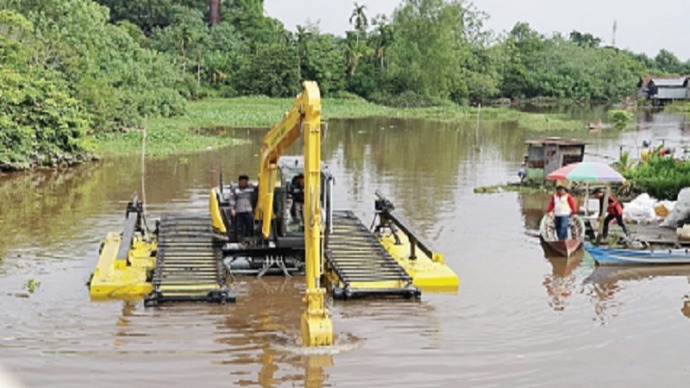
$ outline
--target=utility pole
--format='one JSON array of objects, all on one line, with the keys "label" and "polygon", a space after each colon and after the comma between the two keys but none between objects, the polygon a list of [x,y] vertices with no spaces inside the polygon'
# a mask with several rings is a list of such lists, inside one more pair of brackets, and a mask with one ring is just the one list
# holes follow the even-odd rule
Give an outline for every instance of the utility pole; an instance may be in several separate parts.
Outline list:
[{"label": "utility pole", "polygon": [[615,19],[613,23],[612,34],[612,47],[616,48],[616,40],[617,26],[617,22]]},{"label": "utility pole", "polygon": [[213,25],[217,25],[220,21],[221,14],[220,12],[221,0],[210,0],[209,6],[210,14],[210,25],[215,26]]}]

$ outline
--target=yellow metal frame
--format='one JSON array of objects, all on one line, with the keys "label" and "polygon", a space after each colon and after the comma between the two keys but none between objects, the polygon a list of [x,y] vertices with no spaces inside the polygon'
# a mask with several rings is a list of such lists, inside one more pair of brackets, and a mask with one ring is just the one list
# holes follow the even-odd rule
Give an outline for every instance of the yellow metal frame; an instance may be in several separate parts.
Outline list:
[{"label": "yellow metal frame", "polygon": [[145,241],[140,236],[136,236],[129,251],[128,260],[118,260],[117,255],[121,242],[121,237],[119,233],[109,232],[106,237],[98,262],[89,286],[91,300],[105,300],[112,299],[135,300],[140,299],[152,292],[152,284],[146,280],[148,273],[154,269],[156,260],[155,254],[157,247],[157,241]]},{"label": "yellow metal frame", "polygon": [[227,233],[227,230],[222,218],[220,205],[218,199],[218,188],[213,188],[209,195],[209,210],[211,217],[212,225],[215,230],[223,234]]},{"label": "yellow metal frame", "polygon": [[413,285],[417,287],[424,292],[457,292],[459,285],[459,278],[455,272],[445,264],[443,254],[434,251],[431,258],[420,249],[415,249],[415,258],[410,258],[411,246],[411,242],[405,233],[398,233],[400,241],[397,245],[395,237],[391,234],[380,237],[379,240],[386,250],[401,266],[413,279]]},{"label": "yellow metal frame", "polygon": [[[295,129],[301,128],[304,134],[304,164],[305,188],[304,209],[305,239],[306,289],[305,294],[306,310],[301,317],[302,338],[303,344],[309,346],[322,346],[331,345],[333,341],[333,331],[332,322],[325,305],[325,289],[320,287],[321,269],[323,254],[321,248],[322,234],[320,196],[321,188],[321,173],[320,169],[321,157],[321,101],[320,92],[315,82],[303,82],[303,92],[298,98],[300,105],[300,116],[301,120],[297,121]],[[272,197],[269,208],[272,209]],[[290,115],[283,120],[290,120]],[[267,221],[264,217],[264,228]],[[275,176],[275,168],[271,171]]]}]

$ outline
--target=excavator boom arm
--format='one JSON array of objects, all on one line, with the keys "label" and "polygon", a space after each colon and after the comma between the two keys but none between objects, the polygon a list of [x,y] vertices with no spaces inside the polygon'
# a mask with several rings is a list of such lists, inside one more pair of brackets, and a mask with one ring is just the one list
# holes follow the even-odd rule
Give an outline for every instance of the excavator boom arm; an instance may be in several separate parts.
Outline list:
[{"label": "excavator boom arm", "polygon": [[276,184],[277,165],[279,157],[301,136],[303,123],[313,121],[315,116],[320,125],[321,100],[320,92],[316,83],[312,81],[304,81],[303,90],[296,98],[290,110],[285,115],[283,119],[274,126],[264,138],[259,156],[259,193],[255,218],[262,221],[261,234],[265,240],[269,239],[271,231],[271,223],[273,216],[273,210],[274,192]]},{"label": "excavator boom arm", "polygon": [[304,81],[303,90],[296,98],[290,110],[269,132],[264,138],[259,157],[259,194],[255,216],[262,224],[261,233],[264,240],[270,240],[278,159],[302,134],[304,138],[304,203],[305,275],[306,287],[304,300],[306,309],[301,318],[301,327],[303,346],[327,346],[333,344],[333,331],[332,322],[325,304],[325,289],[320,287],[321,267],[323,256],[321,249],[322,232],[320,199],[321,195],[321,144],[320,132],[321,126],[321,99],[318,85],[311,81]]}]

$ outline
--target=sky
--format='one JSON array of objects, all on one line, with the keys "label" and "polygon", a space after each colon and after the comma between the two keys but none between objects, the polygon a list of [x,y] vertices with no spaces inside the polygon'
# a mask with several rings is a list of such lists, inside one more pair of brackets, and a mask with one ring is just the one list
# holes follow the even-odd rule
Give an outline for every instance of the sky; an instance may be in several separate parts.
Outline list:
[{"label": "sky", "polygon": [[[611,44],[614,20],[617,24],[616,47],[654,56],[663,48],[671,51],[683,61],[690,60],[690,0],[657,0],[653,2],[634,0],[473,0],[475,7],[490,15],[484,26],[497,33],[508,31],[518,22],[528,22],[533,29],[545,34],[560,32],[567,36],[573,30],[592,34],[602,39],[605,44]],[[279,19],[289,30],[294,30],[296,25],[303,25],[307,20],[318,22],[322,31],[339,35],[352,28],[347,22],[353,8],[353,1],[347,0],[264,0],[266,15]],[[358,3],[366,6],[366,12],[369,17],[382,13],[390,16],[402,0],[359,0]]]}]

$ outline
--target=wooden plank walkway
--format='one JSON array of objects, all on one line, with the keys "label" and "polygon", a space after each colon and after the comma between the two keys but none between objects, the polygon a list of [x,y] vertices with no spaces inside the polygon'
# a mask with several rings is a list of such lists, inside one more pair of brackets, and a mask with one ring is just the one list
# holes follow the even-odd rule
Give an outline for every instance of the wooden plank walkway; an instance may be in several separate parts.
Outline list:
[{"label": "wooden plank walkway", "polygon": [[[690,246],[690,240],[679,240],[676,234],[675,228],[666,228],[655,225],[645,224],[647,225],[637,224],[626,224],[633,238],[651,245],[687,246]],[[614,223],[609,226],[609,235],[617,234],[622,235],[623,233],[620,227]]]}]

